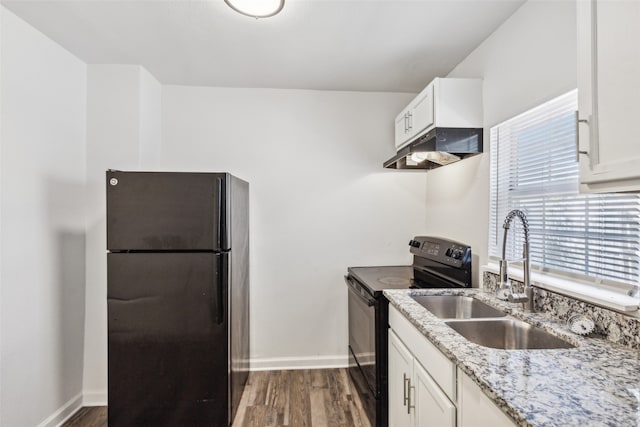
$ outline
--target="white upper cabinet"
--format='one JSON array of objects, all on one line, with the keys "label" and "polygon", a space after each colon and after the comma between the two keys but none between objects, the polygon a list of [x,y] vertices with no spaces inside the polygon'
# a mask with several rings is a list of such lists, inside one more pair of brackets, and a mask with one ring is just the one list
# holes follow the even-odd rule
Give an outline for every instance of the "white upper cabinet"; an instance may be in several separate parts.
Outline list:
[{"label": "white upper cabinet", "polygon": [[395,121],[395,136],[396,146],[400,145],[409,139],[408,124],[408,113],[405,108],[396,118]]},{"label": "white upper cabinet", "polygon": [[640,191],[640,125],[636,122],[640,117],[640,26],[640,1],[630,0],[579,0],[577,4],[578,54],[578,96],[579,110],[578,141],[581,192],[607,192]]},{"label": "white upper cabinet", "polygon": [[402,146],[414,139],[415,136],[419,134],[425,129],[433,124],[434,119],[433,106],[433,85],[429,85],[396,117],[395,126],[395,141],[396,147]]},{"label": "white upper cabinet", "polygon": [[434,96],[433,94],[434,88],[433,84],[426,87],[410,104],[409,117],[410,128],[413,135],[419,134],[424,130],[430,127],[434,122]]},{"label": "white upper cabinet", "polygon": [[397,149],[401,148],[428,132],[435,127],[456,128],[483,128],[482,103],[482,81],[478,79],[436,78],[405,107],[395,120],[395,144]]}]

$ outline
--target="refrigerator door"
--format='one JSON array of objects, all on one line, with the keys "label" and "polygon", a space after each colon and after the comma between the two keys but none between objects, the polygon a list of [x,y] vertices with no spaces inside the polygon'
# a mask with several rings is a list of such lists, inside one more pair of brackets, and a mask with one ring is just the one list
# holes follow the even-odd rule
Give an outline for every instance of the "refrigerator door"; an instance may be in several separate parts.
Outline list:
[{"label": "refrigerator door", "polygon": [[228,254],[202,253],[109,253],[108,259],[108,414],[110,427],[129,426],[228,426],[228,391],[229,383],[227,318],[228,308],[227,272]]},{"label": "refrigerator door", "polygon": [[107,249],[114,251],[125,250],[152,251],[203,250],[222,251],[230,249],[227,225],[227,174],[218,173],[131,172],[107,171]]}]

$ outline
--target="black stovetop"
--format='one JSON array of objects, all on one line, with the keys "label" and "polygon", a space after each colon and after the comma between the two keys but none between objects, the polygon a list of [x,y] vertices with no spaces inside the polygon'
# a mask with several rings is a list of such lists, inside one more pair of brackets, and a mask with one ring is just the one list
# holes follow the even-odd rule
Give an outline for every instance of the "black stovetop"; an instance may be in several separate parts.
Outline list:
[{"label": "black stovetop", "polygon": [[348,267],[349,275],[355,278],[361,284],[367,288],[372,295],[376,296],[386,289],[407,289],[413,286],[414,278],[414,271],[413,266],[380,266],[376,267]]},{"label": "black stovetop", "polygon": [[433,288],[471,287],[471,247],[465,244],[442,238],[426,236],[417,236],[409,242],[410,251],[414,256],[412,265],[406,266],[390,266],[348,267],[348,274],[372,295],[377,298],[381,295],[384,289]]}]

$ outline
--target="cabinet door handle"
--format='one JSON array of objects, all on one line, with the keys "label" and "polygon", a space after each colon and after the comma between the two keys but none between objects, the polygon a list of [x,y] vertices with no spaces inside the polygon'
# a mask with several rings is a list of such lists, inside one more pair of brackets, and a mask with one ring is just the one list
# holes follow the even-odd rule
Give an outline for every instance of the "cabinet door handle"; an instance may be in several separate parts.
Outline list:
[{"label": "cabinet door handle", "polygon": [[408,388],[407,385],[410,380],[406,375],[407,374],[403,373],[403,406],[407,406],[407,404],[409,401],[409,399],[407,395]]},{"label": "cabinet door handle", "polygon": [[408,384],[407,391],[407,414],[410,414],[411,410],[411,409],[415,409],[415,405],[412,405],[411,402],[411,389],[413,389],[416,387],[412,386],[411,385],[411,380],[409,377],[407,380]]},{"label": "cabinet door handle", "polygon": [[408,115],[408,121],[409,131],[412,131],[412,112],[409,112]]},{"label": "cabinet door handle", "polygon": [[406,134],[408,131],[408,115],[409,114],[405,113],[404,118],[404,133]]},{"label": "cabinet door handle", "polygon": [[579,124],[582,123],[589,125],[589,120],[587,119],[580,119],[579,116],[579,111],[575,111],[575,116],[576,130],[575,128],[576,136],[576,161],[579,162],[579,155],[582,154],[589,156],[589,155],[588,151],[581,151],[580,149],[579,134]]}]

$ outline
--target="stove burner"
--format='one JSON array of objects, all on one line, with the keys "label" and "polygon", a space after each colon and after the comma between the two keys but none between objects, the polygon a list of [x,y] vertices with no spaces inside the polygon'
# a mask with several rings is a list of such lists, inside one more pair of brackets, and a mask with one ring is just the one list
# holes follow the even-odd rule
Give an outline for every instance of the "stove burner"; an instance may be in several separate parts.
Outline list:
[{"label": "stove burner", "polygon": [[392,277],[384,277],[377,280],[379,281],[379,282],[385,285],[395,286],[406,285],[407,287],[411,284],[411,280],[406,278]]}]

